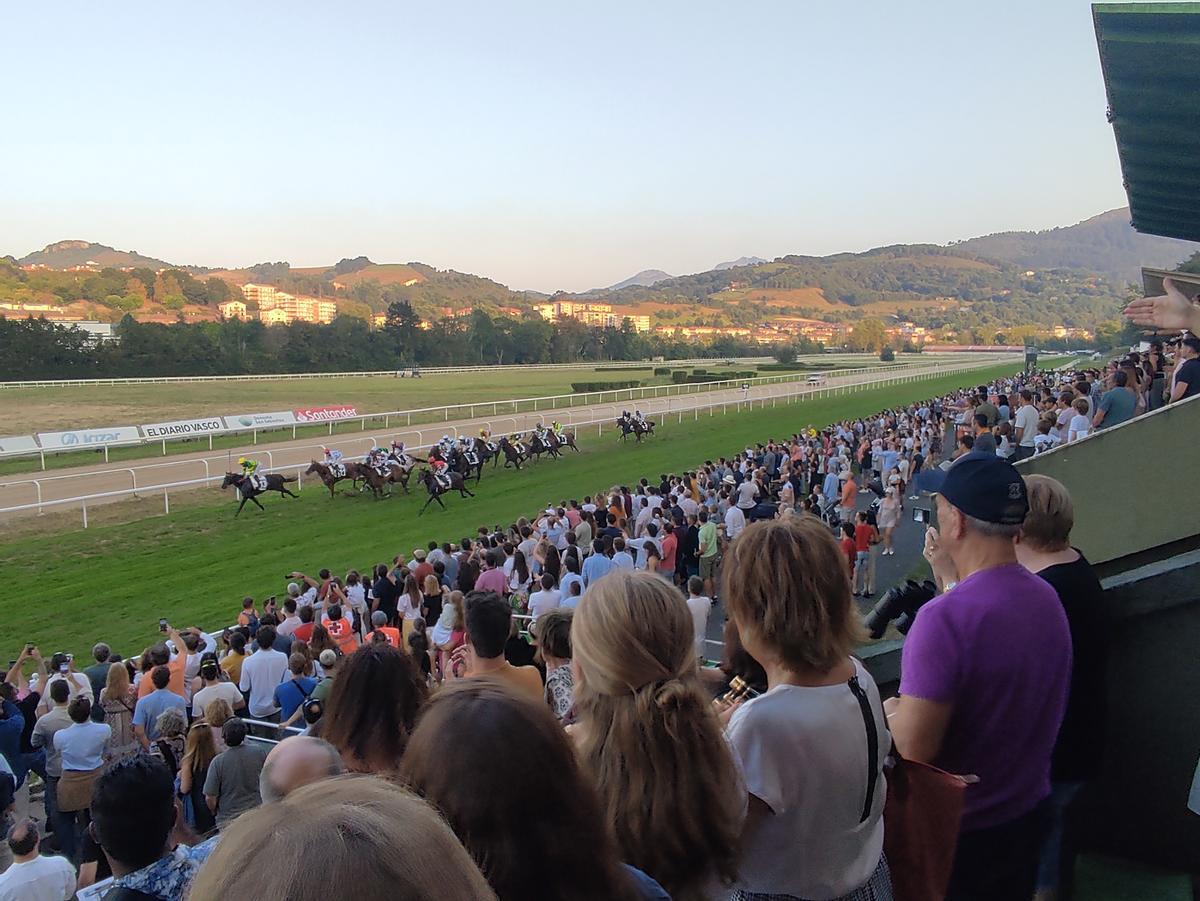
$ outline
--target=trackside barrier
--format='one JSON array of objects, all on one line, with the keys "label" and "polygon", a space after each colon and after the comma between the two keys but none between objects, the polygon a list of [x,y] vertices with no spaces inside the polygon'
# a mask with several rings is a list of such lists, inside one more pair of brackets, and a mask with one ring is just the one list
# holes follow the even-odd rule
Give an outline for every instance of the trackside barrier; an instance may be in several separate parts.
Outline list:
[{"label": "trackside barrier", "polygon": [[[34,502],[0,508],[0,515],[33,512],[41,515],[46,508],[79,504],[83,527],[88,528],[88,508],[104,502],[162,492],[165,515],[170,513],[170,491],[207,486],[224,477],[224,472],[213,474],[207,460],[182,460],[134,468],[127,468],[0,483],[0,489],[32,484],[36,498]],[[775,392],[763,393],[705,404],[672,405],[673,398],[667,398],[655,409],[648,406],[646,412],[655,419],[659,430],[666,430],[669,422],[682,423],[685,413],[692,413],[694,422],[704,410],[712,418],[719,407],[722,414],[765,408],[769,402],[774,408],[781,400],[788,405],[803,399],[820,399],[839,396],[879,387],[923,381],[947,374],[947,370],[939,365],[918,370],[909,368],[907,372],[887,375],[882,379],[866,374],[838,384],[792,386],[798,390]],[[90,478],[113,473],[128,473],[132,482],[129,488],[70,497],[50,499],[45,497],[44,484],[72,478]],[[137,470],[174,465],[193,465],[204,464],[204,477],[156,484],[137,484]],[[598,437],[603,435],[606,423],[612,431],[620,404],[588,411],[594,418],[573,422],[570,411],[564,411],[565,427],[576,429],[595,425]],[[311,462],[276,463],[274,454],[293,453],[305,454],[311,447],[297,447],[263,451],[267,461],[265,472],[295,472],[302,489],[303,472]],[[425,441],[426,433],[443,431],[439,429],[415,430],[420,442],[408,448],[417,452],[432,447],[437,441]],[[376,446],[412,432],[355,439]],[[525,414],[525,424],[514,427],[522,432],[538,422],[545,424],[546,415]],[[972,366],[954,369],[956,373],[995,365],[994,359]],[[490,427],[490,422],[480,421],[464,428]]]},{"label": "trackside barrier", "polygon": [[[534,412],[625,401],[632,404],[655,398],[698,394],[729,389],[744,384],[754,387],[780,383],[791,383],[812,378],[838,378],[868,373],[914,371],[921,367],[913,362],[815,372],[806,371],[690,384],[671,384],[590,392],[474,402],[365,414],[313,423],[291,423],[279,426],[213,430],[199,435],[158,436],[91,445],[90,449],[103,452],[108,463],[110,448],[158,445],[162,456],[168,456],[168,442],[207,440],[209,450],[214,449],[213,436],[251,435],[251,445],[259,444],[259,435],[290,431],[293,439],[299,437],[300,430],[324,427],[327,435],[334,435],[336,425],[345,430],[357,422],[361,431],[366,431],[369,422],[388,430],[402,419],[405,427],[411,427],[414,421],[449,422],[452,411],[457,411],[454,418],[474,419],[478,414],[495,417],[505,413]],[[46,470],[46,454],[79,453],[79,448],[43,447],[0,452],[0,460],[37,456],[41,470]],[[69,382],[61,384],[106,384],[104,380],[93,382]],[[164,378],[143,380],[147,382],[170,381]],[[19,383],[0,383],[0,388],[13,386]],[[56,383],[29,383],[33,385],[50,385]],[[209,377],[213,379],[223,379],[232,377]],[[475,367],[481,370],[491,367]]]}]

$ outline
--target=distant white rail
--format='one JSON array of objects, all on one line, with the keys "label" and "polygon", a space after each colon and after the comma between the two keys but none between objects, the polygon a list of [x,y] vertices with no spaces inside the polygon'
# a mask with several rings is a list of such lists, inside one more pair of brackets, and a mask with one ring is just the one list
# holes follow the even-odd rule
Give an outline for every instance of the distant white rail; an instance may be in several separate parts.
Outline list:
[{"label": "distant white rail", "polygon": [[[88,527],[88,507],[119,499],[162,493],[164,514],[170,514],[170,493],[209,485],[224,478],[224,471],[213,473],[209,459],[201,458],[102,471],[54,476],[0,483],[0,490],[30,485],[36,498],[30,502],[0,508],[0,515],[28,513],[43,514],[47,508],[79,505],[84,529]],[[853,375],[842,373],[835,377],[841,381],[817,385],[776,384],[763,386],[757,396],[725,399],[706,404],[700,402],[671,405],[671,397],[647,406],[646,412],[665,427],[672,417],[681,425],[686,413],[692,413],[694,422],[704,410],[713,417],[719,407],[722,414],[778,405],[780,401],[788,405],[801,400],[838,396],[895,384],[911,383],[997,365],[996,358],[967,365],[949,366],[910,367],[904,372],[864,372]],[[121,473],[128,473],[132,484],[127,488],[52,499],[43,497],[43,484],[65,480],[96,478]],[[203,467],[204,476],[163,483],[138,485],[137,473],[142,470],[173,465]],[[265,471],[296,473],[298,489],[303,490],[303,472],[311,461],[276,463],[275,454],[297,454],[303,457],[321,446],[312,445],[262,451],[267,460]],[[606,424],[611,428],[616,415],[616,406],[601,409],[594,408],[579,413],[593,414],[591,418],[574,422],[571,411],[562,411],[564,427],[574,429],[596,426],[599,437]],[[489,427],[495,432],[522,431],[545,421],[545,413],[525,414],[522,425],[515,417],[473,423],[463,428]],[[379,445],[407,434],[418,435],[418,443],[409,449],[423,450],[438,442],[424,440],[424,433],[443,431],[429,428],[391,435],[364,436],[354,440]],[[503,422],[513,422],[511,428],[495,428]],[[452,426],[450,430],[457,437],[459,429]]]}]

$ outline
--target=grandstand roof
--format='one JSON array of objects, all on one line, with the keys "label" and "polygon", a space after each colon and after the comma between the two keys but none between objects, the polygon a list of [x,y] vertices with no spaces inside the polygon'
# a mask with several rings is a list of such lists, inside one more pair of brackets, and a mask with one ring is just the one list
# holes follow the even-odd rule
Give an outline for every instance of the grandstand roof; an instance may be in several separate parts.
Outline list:
[{"label": "grandstand roof", "polygon": [[1134,228],[1142,232],[1200,242],[1200,150],[1200,109],[1194,101],[1200,94],[1200,3],[1194,2],[1094,3],[1093,15],[1109,108],[1108,117],[1113,126]]}]

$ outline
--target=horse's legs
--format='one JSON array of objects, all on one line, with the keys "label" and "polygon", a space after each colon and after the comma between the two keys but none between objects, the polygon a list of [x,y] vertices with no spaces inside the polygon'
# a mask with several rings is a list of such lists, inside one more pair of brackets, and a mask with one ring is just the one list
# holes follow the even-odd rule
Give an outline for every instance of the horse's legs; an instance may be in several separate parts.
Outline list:
[{"label": "horse's legs", "polygon": [[433,500],[436,500],[441,508],[444,510],[446,509],[444,504],[440,498],[440,493],[433,495]]},{"label": "horse's legs", "polygon": [[281,497],[286,496],[296,498],[298,498],[298,495],[292,492],[285,486],[280,488]]},{"label": "horse's legs", "polygon": [[474,494],[467,489],[465,484],[465,482],[463,486],[460,490],[460,496],[467,496],[474,497]]},{"label": "horse's legs", "polygon": [[429,497],[419,512],[419,515],[423,515],[423,514],[430,505],[436,498],[436,494],[431,493]]},{"label": "horse's legs", "polygon": [[335,492],[336,480],[332,480],[325,483],[329,491],[331,500],[335,497]]},{"label": "horse's legs", "polygon": [[263,512],[265,512],[265,509],[261,503],[260,503],[255,495],[250,495],[249,499],[254,502],[259,509]]},{"label": "horse's legs", "polygon": [[240,513],[244,507],[247,500],[248,499],[246,495],[243,495],[241,501],[235,514],[235,518],[240,515]]}]

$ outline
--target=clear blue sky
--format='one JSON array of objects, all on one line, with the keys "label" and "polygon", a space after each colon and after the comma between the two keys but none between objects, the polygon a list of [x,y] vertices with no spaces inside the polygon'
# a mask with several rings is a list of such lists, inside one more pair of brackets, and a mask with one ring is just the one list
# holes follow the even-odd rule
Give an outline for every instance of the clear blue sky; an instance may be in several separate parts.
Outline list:
[{"label": "clear blue sky", "polygon": [[9,88],[0,140],[0,253],[24,254],[55,240],[80,237],[182,263],[230,267],[279,258],[304,267],[364,253],[377,262],[417,261],[493,277],[515,288],[578,290],[612,283],[646,267],[691,273],[742,255],[820,254],[900,242],[943,242],[993,231],[1066,225],[1125,203],[1105,101],[1089,7],[1084,0],[790,2],[420,3],[371,2],[123,3],[67,5],[21,3],[6,8],[0,78]]}]

